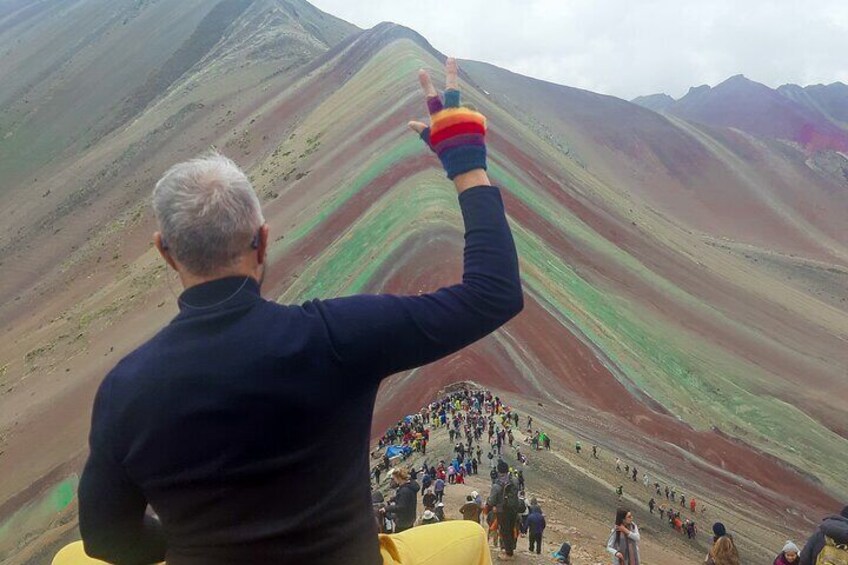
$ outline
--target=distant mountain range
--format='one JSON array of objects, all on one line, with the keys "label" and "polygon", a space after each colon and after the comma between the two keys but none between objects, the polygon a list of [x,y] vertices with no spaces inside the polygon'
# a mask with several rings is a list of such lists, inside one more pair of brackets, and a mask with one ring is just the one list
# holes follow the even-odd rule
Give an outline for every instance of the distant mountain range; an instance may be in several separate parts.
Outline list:
[{"label": "distant mountain range", "polygon": [[685,96],[677,100],[665,94],[656,94],[634,98],[633,102],[651,110],[664,112],[706,125],[735,128],[757,136],[792,141],[811,152],[829,149],[848,152],[848,85],[838,82],[827,85],[813,85],[805,87],[789,84],[773,89],[748,79],[742,75],[736,75],[714,87],[705,85],[691,88]]}]

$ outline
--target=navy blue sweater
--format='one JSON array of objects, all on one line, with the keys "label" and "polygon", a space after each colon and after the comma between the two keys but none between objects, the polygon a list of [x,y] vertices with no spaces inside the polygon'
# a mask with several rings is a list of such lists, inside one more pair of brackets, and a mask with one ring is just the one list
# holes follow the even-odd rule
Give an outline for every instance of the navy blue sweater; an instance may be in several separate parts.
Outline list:
[{"label": "navy blue sweater", "polygon": [[[88,554],[114,563],[150,563],[167,559],[169,565],[254,563],[381,564],[370,494],[369,439],[373,408],[379,383],[385,376],[438,360],[487,335],[517,314],[523,305],[516,252],[498,188],[480,186],[459,195],[466,231],[462,283],[419,296],[361,295],[286,306],[262,299],[257,281],[241,277],[223,278],[187,289],[180,297],[180,314],[158,334],[119,362],[100,384],[93,409],[89,456],[79,486],[80,529]],[[145,514],[148,503],[159,519]]]}]

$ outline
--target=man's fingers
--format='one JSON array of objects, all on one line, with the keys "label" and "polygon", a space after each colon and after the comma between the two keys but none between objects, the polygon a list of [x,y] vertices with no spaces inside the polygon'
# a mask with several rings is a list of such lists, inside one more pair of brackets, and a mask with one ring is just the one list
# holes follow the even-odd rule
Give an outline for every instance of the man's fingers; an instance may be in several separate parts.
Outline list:
[{"label": "man's fingers", "polygon": [[445,67],[446,71],[446,90],[454,89],[458,89],[458,68],[457,63],[455,58],[449,57],[446,61]]},{"label": "man's fingers", "polygon": [[419,72],[419,79],[422,89],[425,94],[428,111],[431,115],[441,111],[443,107],[441,99],[432,83],[431,79],[426,70],[422,69]]},{"label": "man's fingers", "polygon": [[420,69],[418,73],[419,81],[426,97],[428,98],[433,97],[437,97],[438,94],[433,84],[429,75],[426,70]]},{"label": "man's fingers", "polygon": [[427,125],[421,122],[417,121],[408,121],[408,127],[420,135],[422,131],[427,128]]}]

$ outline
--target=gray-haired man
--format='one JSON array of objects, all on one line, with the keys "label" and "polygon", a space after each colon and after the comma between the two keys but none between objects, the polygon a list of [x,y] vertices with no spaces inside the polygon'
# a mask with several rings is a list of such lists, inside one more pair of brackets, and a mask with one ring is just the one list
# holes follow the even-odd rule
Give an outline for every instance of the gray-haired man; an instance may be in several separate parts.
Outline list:
[{"label": "gray-haired man", "polygon": [[[121,361],[104,380],[95,399],[90,440],[91,452],[79,485],[80,527],[87,554],[117,563],[147,563],[166,559],[169,565],[251,563],[452,563],[454,559],[489,561],[484,532],[476,523],[439,524],[420,529],[435,537],[422,543],[416,529],[379,540],[371,508],[368,443],[374,402],[380,380],[391,374],[435,361],[489,334],[518,313],[523,305],[517,257],[498,189],[491,186],[485,171],[484,117],[460,106],[455,62],[448,60],[445,108],[425,72],[419,74],[431,114],[431,128],[419,122],[410,123],[439,157],[458,191],[466,230],[463,282],[420,296],[362,295],[286,306],[262,299],[259,289],[267,257],[269,230],[248,179],[232,162],[217,154],[173,166],[156,185],[152,203],[161,228],[153,239],[166,262],[178,272],[186,289],[179,297],[180,313],[167,327]],[[453,543],[450,560],[434,551],[443,543]],[[149,503],[158,517],[145,513]]]}]

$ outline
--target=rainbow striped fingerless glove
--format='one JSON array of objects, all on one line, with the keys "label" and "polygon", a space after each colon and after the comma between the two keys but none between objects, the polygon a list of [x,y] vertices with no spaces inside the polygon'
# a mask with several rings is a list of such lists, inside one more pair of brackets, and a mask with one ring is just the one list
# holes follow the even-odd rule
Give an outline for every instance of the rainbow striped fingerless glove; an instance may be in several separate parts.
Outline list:
[{"label": "rainbow striped fingerless glove", "polygon": [[486,158],[487,153],[485,144],[486,118],[480,113],[460,105],[460,91],[455,89],[447,89],[445,93],[444,106],[438,95],[426,98],[432,124],[421,132],[420,137],[440,159],[449,179],[453,180],[458,175],[476,169],[487,169]]}]

